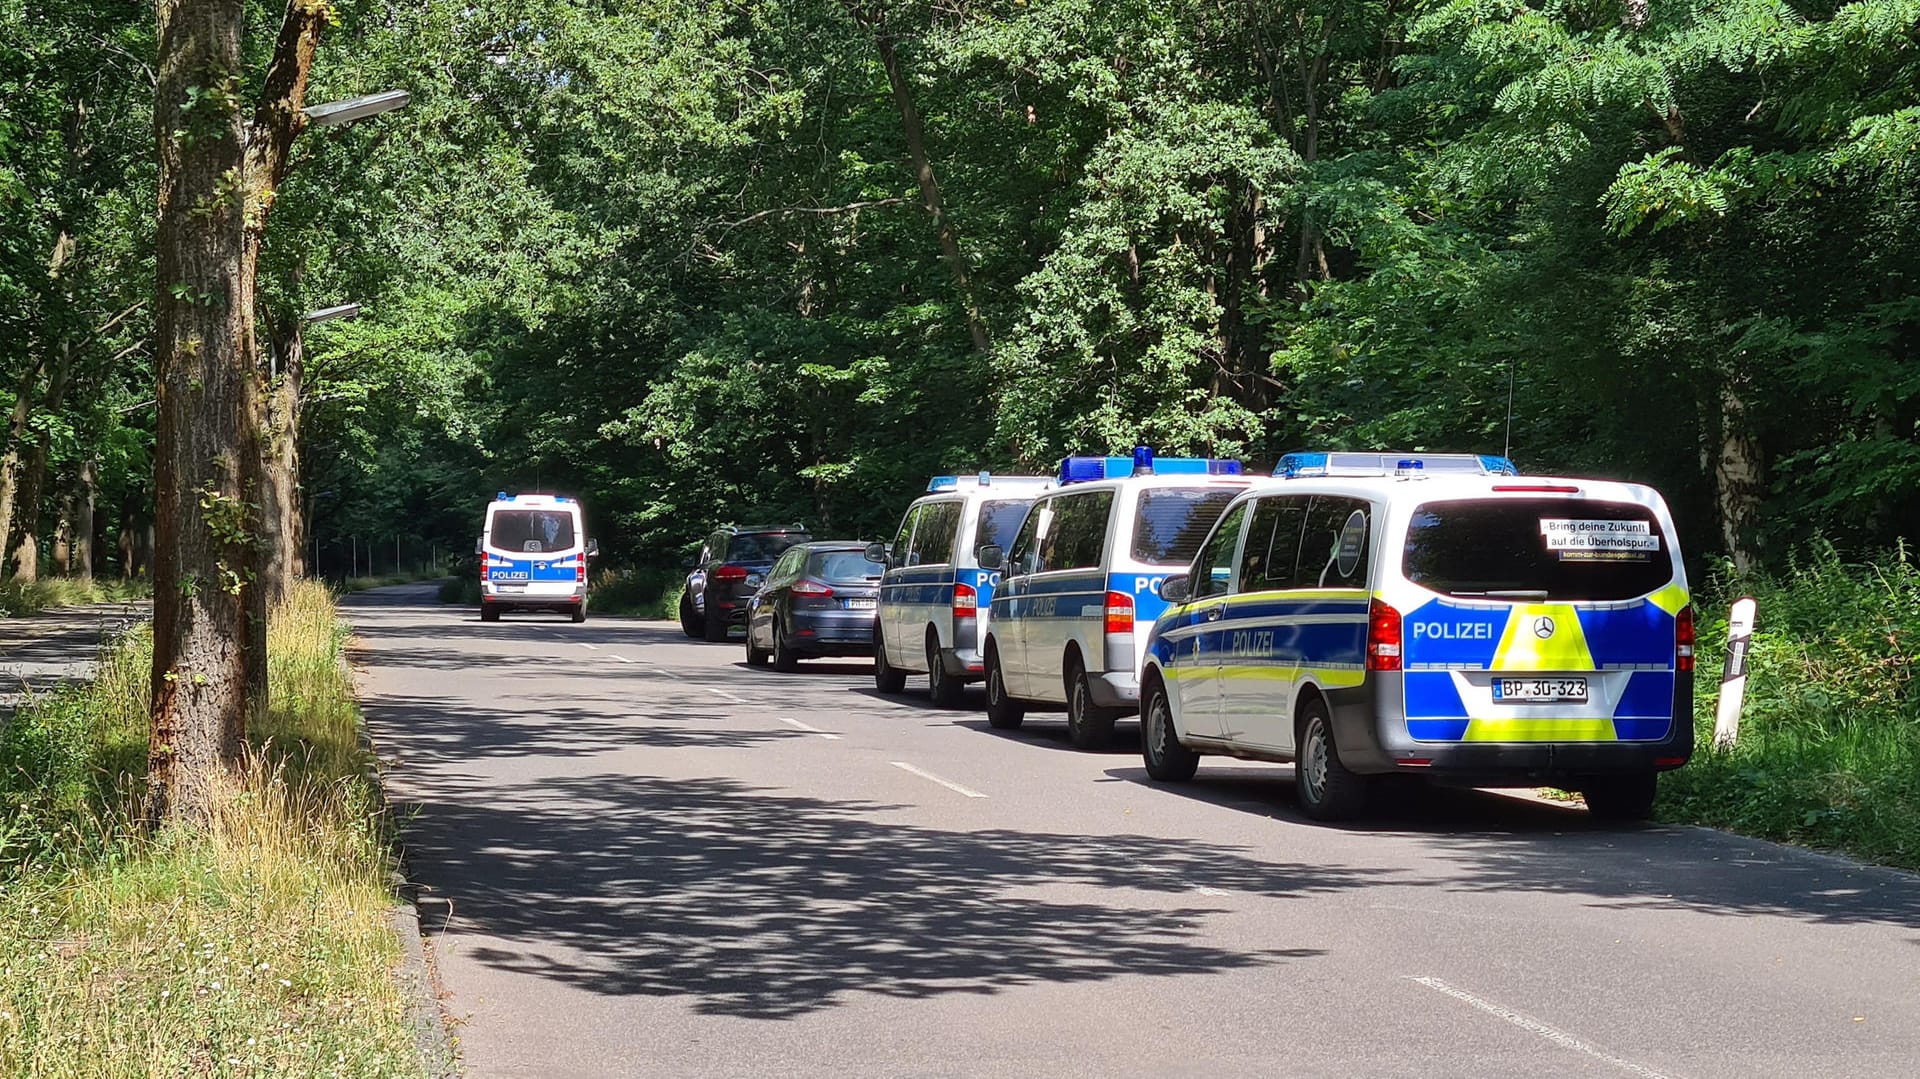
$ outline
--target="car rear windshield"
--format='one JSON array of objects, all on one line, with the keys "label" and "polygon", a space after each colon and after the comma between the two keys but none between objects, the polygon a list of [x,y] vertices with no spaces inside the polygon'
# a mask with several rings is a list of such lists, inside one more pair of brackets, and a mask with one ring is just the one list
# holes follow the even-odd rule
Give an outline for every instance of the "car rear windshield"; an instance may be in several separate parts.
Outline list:
[{"label": "car rear windshield", "polygon": [[878,578],[885,572],[884,564],[867,560],[862,551],[821,551],[811,554],[806,571],[809,576],[830,582],[851,582]]},{"label": "car rear windshield", "polygon": [[752,533],[736,535],[727,544],[725,559],[730,562],[771,562],[789,548],[810,538],[807,534],[798,532],[781,533]]},{"label": "car rear windshield", "polygon": [[576,546],[574,522],[571,513],[559,510],[516,510],[494,510],[489,538],[491,546],[500,550],[528,553],[554,553],[570,550]]},{"label": "car rear windshield", "polygon": [[976,531],[975,546],[997,545],[1003,548],[1009,547],[1015,534],[1023,522],[1031,505],[1030,501],[1011,501],[1002,500],[985,502],[980,507]]},{"label": "car rear windshield", "polygon": [[1241,488],[1161,489],[1145,491],[1139,497],[1131,556],[1139,562],[1166,565],[1185,565],[1191,562],[1208,533],[1240,489]]},{"label": "car rear windshield", "polygon": [[1636,504],[1575,499],[1511,498],[1424,503],[1413,514],[1403,555],[1403,571],[1408,580],[1439,593],[1465,598],[1577,601],[1618,601],[1645,595],[1666,585],[1674,577],[1671,544],[1650,509]]}]

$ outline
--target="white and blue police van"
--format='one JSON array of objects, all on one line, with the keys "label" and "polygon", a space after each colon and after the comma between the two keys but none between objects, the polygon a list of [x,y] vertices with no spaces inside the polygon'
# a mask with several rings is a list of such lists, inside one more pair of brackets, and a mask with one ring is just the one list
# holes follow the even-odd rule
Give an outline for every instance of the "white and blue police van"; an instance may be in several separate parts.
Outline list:
[{"label": "white and blue police van", "polygon": [[1003,580],[993,597],[983,645],[990,725],[1001,730],[1020,727],[1028,710],[1066,707],[1069,736],[1076,747],[1091,748],[1107,744],[1117,719],[1138,709],[1139,672],[1149,626],[1162,612],[1161,581],[1170,573],[1182,572],[1221,513],[1247,483],[1240,461],[1216,458],[1155,458],[1148,447],[1139,447],[1131,457],[1069,457],[1062,462],[1056,488],[1037,499],[1011,544],[982,551],[982,566],[1002,568]]},{"label": "white and blue police van", "polygon": [[1008,544],[1023,521],[1033,500],[1055,484],[1049,477],[993,475],[985,470],[974,476],[936,476],[904,515],[892,541],[869,545],[865,556],[886,565],[879,592],[875,632],[875,683],[880,693],[900,693],[908,673],[927,673],[931,698],[942,706],[958,705],[965,683],[980,680],[983,668],[979,645],[999,574],[980,565],[976,556],[981,547]]},{"label": "white and blue police van", "polygon": [[1256,483],[1229,506],[1185,573],[1164,582],[1167,605],[1147,635],[1143,677],[1142,743],[1147,772],[1158,781],[1188,781],[1203,754],[1295,763],[1297,799],[1310,818],[1332,820],[1355,816],[1383,776],[1410,776],[1470,786],[1554,786],[1581,791],[1595,816],[1634,820],[1650,813],[1660,772],[1685,765],[1693,749],[1694,619],[1673,520],[1660,494],[1644,485],[1591,479],[1522,476],[1506,458],[1473,455],[1306,453],[1284,457],[1275,478]]},{"label": "white and blue police van", "polygon": [[580,502],[573,498],[542,494],[509,495],[501,491],[486,508],[482,532],[476,545],[481,583],[481,620],[494,623],[508,610],[544,610],[570,615],[574,622],[585,622],[588,584],[587,562],[598,554],[598,543],[586,538]]}]

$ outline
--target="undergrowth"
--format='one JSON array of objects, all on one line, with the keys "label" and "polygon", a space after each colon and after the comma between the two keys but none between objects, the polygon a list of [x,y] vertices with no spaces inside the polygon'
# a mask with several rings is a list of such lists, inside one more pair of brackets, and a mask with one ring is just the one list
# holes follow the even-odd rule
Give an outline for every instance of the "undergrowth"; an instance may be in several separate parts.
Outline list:
[{"label": "undergrowth", "polygon": [[124,602],[151,596],[151,588],[146,580],[123,581],[78,577],[52,577],[31,581],[9,579],[0,583],[0,616],[20,616],[54,608],[106,602]]},{"label": "undergrowth", "polygon": [[[1690,765],[1662,779],[1662,816],[1850,854],[1889,865],[1920,870],[1920,688],[1914,679],[1920,655],[1920,570],[1905,547],[1866,563],[1847,563],[1830,545],[1818,545],[1783,572],[1738,581],[1723,573],[1697,596],[1702,660],[1696,715],[1697,750]],[[1758,613],[1739,739],[1730,753],[1712,750],[1712,735],[1729,606],[1742,593],[1757,599]]]},{"label": "undergrowth", "polygon": [[205,833],[145,832],[134,820],[145,763],[150,637],[142,627],[108,650],[93,682],[70,687],[21,710],[0,735],[0,1075],[123,1076],[206,1074],[408,1076],[421,1071],[407,1022],[407,1001],[392,974],[400,949],[389,921],[391,855],[342,656],[344,635],[325,587],[308,582],[270,623],[271,705],[251,731],[252,754],[216,822]]}]

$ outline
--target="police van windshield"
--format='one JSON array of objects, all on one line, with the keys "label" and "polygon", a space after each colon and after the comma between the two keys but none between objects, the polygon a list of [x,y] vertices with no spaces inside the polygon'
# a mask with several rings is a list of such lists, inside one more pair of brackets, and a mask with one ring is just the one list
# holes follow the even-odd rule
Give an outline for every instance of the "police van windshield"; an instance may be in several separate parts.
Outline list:
[{"label": "police van windshield", "polygon": [[1208,533],[1240,489],[1236,488],[1160,489],[1144,491],[1139,498],[1133,540],[1132,555],[1135,560],[1149,564],[1184,565],[1190,563]]},{"label": "police van windshield", "polygon": [[867,560],[861,551],[821,551],[811,554],[806,572],[809,576],[832,583],[861,581],[880,578],[885,569],[884,564]]},{"label": "police van windshield", "polygon": [[1031,504],[1027,501],[1012,501],[1001,500],[984,502],[979,509],[975,543],[979,546],[991,544],[1007,548],[1011,546],[1013,537],[1024,521]]},{"label": "police van windshield", "polygon": [[1414,510],[1403,555],[1404,577],[1432,591],[1463,598],[1577,601],[1617,601],[1647,595],[1672,581],[1674,574],[1670,544],[1653,512],[1636,504],[1582,500],[1515,498],[1424,503]]},{"label": "police van windshield", "polygon": [[576,546],[574,519],[569,511],[558,509],[504,509],[494,511],[491,518],[490,544],[495,548],[506,551],[530,553],[556,553],[570,550]]}]

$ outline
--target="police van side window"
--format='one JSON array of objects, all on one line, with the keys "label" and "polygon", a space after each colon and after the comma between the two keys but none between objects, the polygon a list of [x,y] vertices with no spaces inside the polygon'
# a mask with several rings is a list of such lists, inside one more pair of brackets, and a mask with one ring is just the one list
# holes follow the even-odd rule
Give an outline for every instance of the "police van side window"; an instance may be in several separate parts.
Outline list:
[{"label": "police van side window", "polygon": [[903,517],[892,545],[892,557],[895,565],[907,565],[910,545],[915,522],[921,507],[912,505]]},{"label": "police van side window", "polygon": [[1095,568],[1100,566],[1106,543],[1114,491],[1107,490],[1059,497],[1054,503],[1055,518],[1041,545],[1041,572]]},{"label": "police van side window", "polygon": [[1308,511],[1299,561],[1298,587],[1331,589],[1342,588],[1363,588],[1367,586],[1371,507],[1363,500],[1317,495]]},{"label": "police van side window", "polygon": [[1023,575],[1037,572],[1039,547],[1044,526],[1052,519],[1052,500],[1038,502],[1027,516],[1008,550],[1007,571],[1009,575]]},{"label": "police van side window", "polygon": [[1248,519],[1248,505],[1244,503],[1231,510],[1196,557],[1191,593],[1195,599],[1227,594],[1232,585],[1235,551],[1242,531]]},{"label": "police van side window", "polygon": [[947,501],[922,506],[912,539],[908,565],[933,565],[951,562],[961,506],[958,502]]},{"label": "police van side window", "polygon": [[1309,496],[1293,495],[1263,498],[1255,504],[1248,527],[1248,537],[1241,563],[1238,589],[1241,593],[1314,586],[1313,580],[1301,581],[1302,576],[1317,577],[1317,573],[1308,575],[1298,573],[1301,539],[1311,500]]}]

